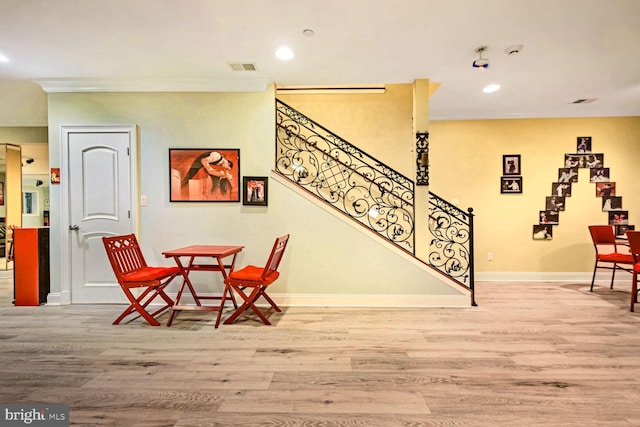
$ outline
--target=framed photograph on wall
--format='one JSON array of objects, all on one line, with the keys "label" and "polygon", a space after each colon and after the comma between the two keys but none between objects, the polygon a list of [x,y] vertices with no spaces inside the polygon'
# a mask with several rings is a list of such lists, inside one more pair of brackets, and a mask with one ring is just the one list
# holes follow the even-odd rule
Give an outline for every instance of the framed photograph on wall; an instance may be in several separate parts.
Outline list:
[{"label": "framed photograph on wall", "polygon": [[558,174],[558,182],[565,183],[569,183],[578,182],[578,169],[576,168],[560,168]]},{"label": "framed photograph on wall", "polygon": [[609,182],[610,180],[610,173],[609,168],[591,168],[590,171],[590,182],[594,183],[597,182]]},{"label": "framed photograph on wall", "polygon": [[522,193],[522,176],[502,176],[501,179],[501,193]]},{"label": "framed photograph on wall", "polygon": [[243,205],[266,206],[268,205],[268,177],[257,177],[245,176],[243,179]]},{"label": "framed photograph on wall", "polygon": [[627,239],[626,232],[629,230],[635,230],[635,226],[633,225],[615,225],[615,234],[616,238],[621,239]]},{"label": "framed photograph on wall", "polygon": [[600,153],[601,154],[588,154],[586,157],[586,167],[591,169],[592,168],[602,168],[604,164],[604,154]]},{"label": "framed photograph on wall", "polygon": [[511,154],[509,155],[503,155],[503,175],[521,175],[521,155]]},{"label": "framed photograph on wall", "polygon": [[596,197],[602,197],[615,196],[616,184],[615,182],[599,182],[597,183],[596,184]]},{"label": "framed photograph on wall", "polygon": [[602,210],[605,211],[617,210],[622,209],[622,197],[616,196],[604,196],[606,197],[602,197]]},{"label": "framed photograph on wall", "polygon": [[571,195],[571,183],[562,183],[556,182],[558,183],[552,183],[552,194],[557,196],[558,197],[570,197]]},{"label": "framed photograph on wall", "polygon": [[4,182],[1,182],[0,180],[0,205],[5,205],[4,196]]},{"label": "framed photograph on wall", "polygon": [[546,201],[545,205],[547,211],[564,211],[565,209],[565,199],[564,197],[560,197],[553,195],[555,196],[546,197]]},{"label": "framed photograph on wall", "polygon": [[169,149],[170,202],[240,202],[240,197],[239,179],[240,175],[240,149],[198,148],[186,149]]},{"label": "framed photograph on wall", "polygon": [[544,210],[545,211],[540,211],[539,215],[540,219],[539,223],[542,224],[558,224],[559,222],[559,213],[558,211],[554,211]]},{"label": "framed photograph on wall", "polygon": [[577,153],[590,153],[591,151],[592,139],[589,135],[585,137],[577,137]]},{"label": "framed photograph on wall", "polygon": [[552,240],[553,229],[552,225],[544,224],[539,224],[537,225],[533,225],[533,232],[532,236],[533,240]]},{"label": "framed photograph on wall", "polygon": [[628,211],[623,211],[619,210],[617,211],[609,211],[608,214],[609,221],[607,222],[611,225],[628,225]]}]

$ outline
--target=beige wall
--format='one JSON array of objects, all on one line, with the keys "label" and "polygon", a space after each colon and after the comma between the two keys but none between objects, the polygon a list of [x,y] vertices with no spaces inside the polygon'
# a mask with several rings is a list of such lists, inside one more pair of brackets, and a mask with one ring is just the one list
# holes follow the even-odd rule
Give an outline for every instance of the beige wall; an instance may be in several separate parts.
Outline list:
[{"label": "beige wall", "polygon": [[[363,302],[362,294],[377,295],[377,305],[393,305],[395,300],[388,296],[447,295],[458,297],[461,293],[436,280],[413,262],[393,251],[369,233],[336,216],[331,209],[319,208],[313,200],[292,190],[272,176],[269,181],[269,206],[265,208],[232,203],[170,203],[169,198],[168,148],[239,148],[241,175],[268,176],[274,167],[275,128],[274,92],[270,90],[263,93],[121,93],[51,94],[49,98],[49,131],[51,167],[60,167],[60,125],[137,124],[139,140],[140,194],[147,196],[148,206],[139,208],[140,221],[139,238],[150,263],[169,263],[160,255],[163,250],[194,244],[232,243],[246,245],[237,264],[263,264],[277,234],[291,233],[291,240],[281,269],[283,274],[271,292],[284,295],[290,303],[337,302],[324,299],[325,295],[341,295],[337,303],[349,304]],[[52,250],[52,292],[60,291],[60,266],[68,261],[62,253]],[[62,209],[60,189],[65,185],[63,173],[61,185],[50,187],[51,212]],[[52,248],[60,247],[61,235],[69,232],[61,229],[58,216],[52,216]],[[202,272],[197,285],[219,290],[221,283],[212,283],[211,275]],[[376,145],[386,145],[383,132],[378,131]],[[416,298],[409,298],[409,304],[422,304]]]},{"label": "beige wall", "polygon": [[[592,224],[607,224],[608,217],[601,209],[601,199],[595,196],[595,184],[589,182],[588,169],[580,170],[579,181],[572,186],[572,196],[567,198],[565,211],[560,213],[560,224],[554,227],[552,241],[532,241],[532,225],[537,224],[539,211],[545,209],[545,197],[551,195],[551,183],[557,181],[558,171],[564,164],[564,153],[575,153],[577,136],[592,136],[592,152],[604,153],[604,166],[610,168],[611,179],[617,183],[617,195],[623,197],[623,208],[629,210],[630,222],[640,228],[640,185],[638,161],[640,157],[640,117],[622,118],[530,119],[467,121],[431,121],[430,134],[431,164],[431,191],[449,200],[457,200],[461,208],[473,207],[476,215],[476,269],[480,277],[501,277],[493,272],[528,272],[533,279],[537,273],[570,272],[592,272],[594,251],[586,226]],[[501,194],[502,154],[520,154],[522,162],[523,194]],[[488,252],[493,252],[494,260],[488,262]]]}]

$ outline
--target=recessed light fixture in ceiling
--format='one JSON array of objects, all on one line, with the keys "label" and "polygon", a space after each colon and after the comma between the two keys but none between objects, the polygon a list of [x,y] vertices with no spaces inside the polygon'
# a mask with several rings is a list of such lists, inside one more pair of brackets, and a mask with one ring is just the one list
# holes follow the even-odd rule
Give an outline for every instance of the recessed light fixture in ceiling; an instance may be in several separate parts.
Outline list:
[{"label": "recessed light fixture in ceiling", "polygon": [[573,104],[580,104],[591,103],[597,101],[597,98],[585,98],[581,99],[578,99],[570,103]]},{"label": "recessed light fixture in ceiling", "polygon": [[294,55],[293,51],[289,48],[285,46],[281,46],[275,53],[276,57],[283,60],[288,60],[293,59]]},{"label": "recessed light fixture in ceiling", "polygon": [[314,31],[311,29],[306,29],[302,32],[304,36],[311,37],[314,35]]},{"label": "recessed light fixture in ceiling", "polygon": [[0,53],[0,63],[5,63],[10,62],[9,58],[6,56]]},{"label": "recessed light fixture in ceiling", "polygon": [[500,89],[500,85],[498,84],[489,84],[489,85],[483,88],[483,92],[486,93],[490,93],[498,91]]},{"label": "recessed light fixture in ceiling", "polygon": [[521,44],[518,44],[507,47],[505,50],[505,53],[510,56],[516,55],[520,53],[522,51],[523,47],[523,45]]}]

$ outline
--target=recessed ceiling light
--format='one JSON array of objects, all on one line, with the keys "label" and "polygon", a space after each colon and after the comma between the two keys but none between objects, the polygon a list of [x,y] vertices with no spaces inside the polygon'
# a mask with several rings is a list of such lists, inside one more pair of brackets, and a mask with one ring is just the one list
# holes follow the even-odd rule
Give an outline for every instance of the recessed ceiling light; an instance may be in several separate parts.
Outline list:
[{"label": "recessed ceiling light", "polygon": [[498,91],[500,89],[500,85],[496,84],[491,84],[482,89],[484,93],[490,93]]},{"label": "recessed ceiling light", "polygon": [[287,60],[291,59],[295,56],[294,55],[293,51],[289,48],[285,46],[281,46],[275,53],[276,57],[283,60]]},{"label": "recessed ceiling light", "polygon": [[314,31],[311,29],[306,29],[304,30],[303,31],[303,35],[310,37],[314,35]]},{"label": "recessed ceiling light", "polygon": [[9,62],[10,62],[9,58],[4,55],[0,53],[0,62],[4,63]]}]

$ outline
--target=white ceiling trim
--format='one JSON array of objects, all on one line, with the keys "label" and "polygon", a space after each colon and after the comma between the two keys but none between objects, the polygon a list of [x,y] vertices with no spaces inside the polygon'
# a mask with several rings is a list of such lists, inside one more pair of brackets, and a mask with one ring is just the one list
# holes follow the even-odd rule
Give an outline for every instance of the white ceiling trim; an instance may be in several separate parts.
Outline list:
[{"label": "white ceiling trim", "polygon": [[69,79],[57,78],[55,79],[42,79],[34,80],[46,93],[89,92],[261,92],[265,91],[271,82],[265,78],[233,79],[87,79],[75,78]]}]

